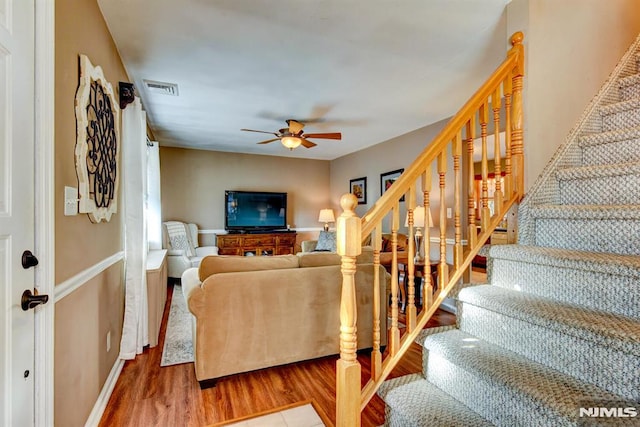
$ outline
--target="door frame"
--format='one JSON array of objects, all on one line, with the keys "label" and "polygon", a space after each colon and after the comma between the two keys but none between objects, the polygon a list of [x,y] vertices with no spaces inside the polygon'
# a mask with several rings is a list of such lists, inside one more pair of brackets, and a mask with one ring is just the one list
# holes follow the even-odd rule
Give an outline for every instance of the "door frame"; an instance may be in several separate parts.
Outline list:
[{"label": "door frame", "polygon": [[34,0],[35,18],[35,72],[34,81],[35,85],[34,154],[35,178],[35,253],[40,262],[35,271],[35,285],[40,293],[49,295],[49,303],[42,306],[35,311],[34,398],[34,426],[54,426],[54,353],[55,311],[55,173],[54,165],[55,119],[55,0]]}]

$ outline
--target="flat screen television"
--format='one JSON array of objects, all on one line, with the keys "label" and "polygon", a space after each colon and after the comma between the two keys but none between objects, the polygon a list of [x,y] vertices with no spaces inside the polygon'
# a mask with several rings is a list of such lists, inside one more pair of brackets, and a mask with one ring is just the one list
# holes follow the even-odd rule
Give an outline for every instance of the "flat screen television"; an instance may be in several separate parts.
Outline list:
[{"label": "flat screen television", "polygon": [[228,190],[225,193],[225,230],[230,231],[243,232],[277,230],[286,228],[287,212],[287,193],[281,192],[232,191]]}]

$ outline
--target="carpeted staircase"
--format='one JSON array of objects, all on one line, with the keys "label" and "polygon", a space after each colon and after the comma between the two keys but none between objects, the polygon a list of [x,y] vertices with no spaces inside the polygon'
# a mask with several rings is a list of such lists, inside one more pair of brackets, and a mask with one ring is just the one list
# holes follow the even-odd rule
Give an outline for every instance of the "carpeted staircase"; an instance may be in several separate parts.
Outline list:
[{"label": "carpeted staircase", "polygon": [[[640,45],[637,40],[621,61],[520,206],[519,244],[490,247],[488,284],[463,286],[458,295],[458,326],[425,330],[418,340],[423,344],[423,373],[387,380],[378,392],[386,404],[386,426],[533,426],[640,425],[640,297],[640,73]],[[580,408],[623,408],[615,414],[637,417],[588,417]]]}]

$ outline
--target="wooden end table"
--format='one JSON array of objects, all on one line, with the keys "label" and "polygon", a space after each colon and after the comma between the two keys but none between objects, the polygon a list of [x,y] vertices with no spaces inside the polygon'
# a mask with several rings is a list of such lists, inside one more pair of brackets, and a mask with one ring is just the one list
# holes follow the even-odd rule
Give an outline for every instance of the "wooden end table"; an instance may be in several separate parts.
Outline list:
[{"label": "wooden end table", "polygon": [[[421,307],[423,302],[422,289],[422,282],[426,274],[426,267],[429,266],[429,273],[431,274],[433,289],[437,289],[438,277],[438,269],[439,261],[427,261],[415,262],[414,265],[414,276],[415,296],[416,306]],[[408,285],[407,281],[408,273],[408,261],[405,257],[403,260],[398,260],[398,281],[401,288],[402,305],[401,310],[405,311],[408,298]]]}]

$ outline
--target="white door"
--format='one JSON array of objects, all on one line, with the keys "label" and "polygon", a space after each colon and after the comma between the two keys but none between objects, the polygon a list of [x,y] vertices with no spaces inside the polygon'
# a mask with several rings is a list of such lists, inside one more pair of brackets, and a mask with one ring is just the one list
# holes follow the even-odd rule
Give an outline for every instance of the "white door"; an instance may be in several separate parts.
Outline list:
[{"label": "white door", "polygon": [[34,251],[34,56],[34,0],[0,0],[0,340],[1,344],[0,359],[0,426],[31,426],[34,422],[34,310],[23,311],[21,307],[21,296],[26,289],[34,290],[34,267],[24,269],[21,260],[24,250]]}]

